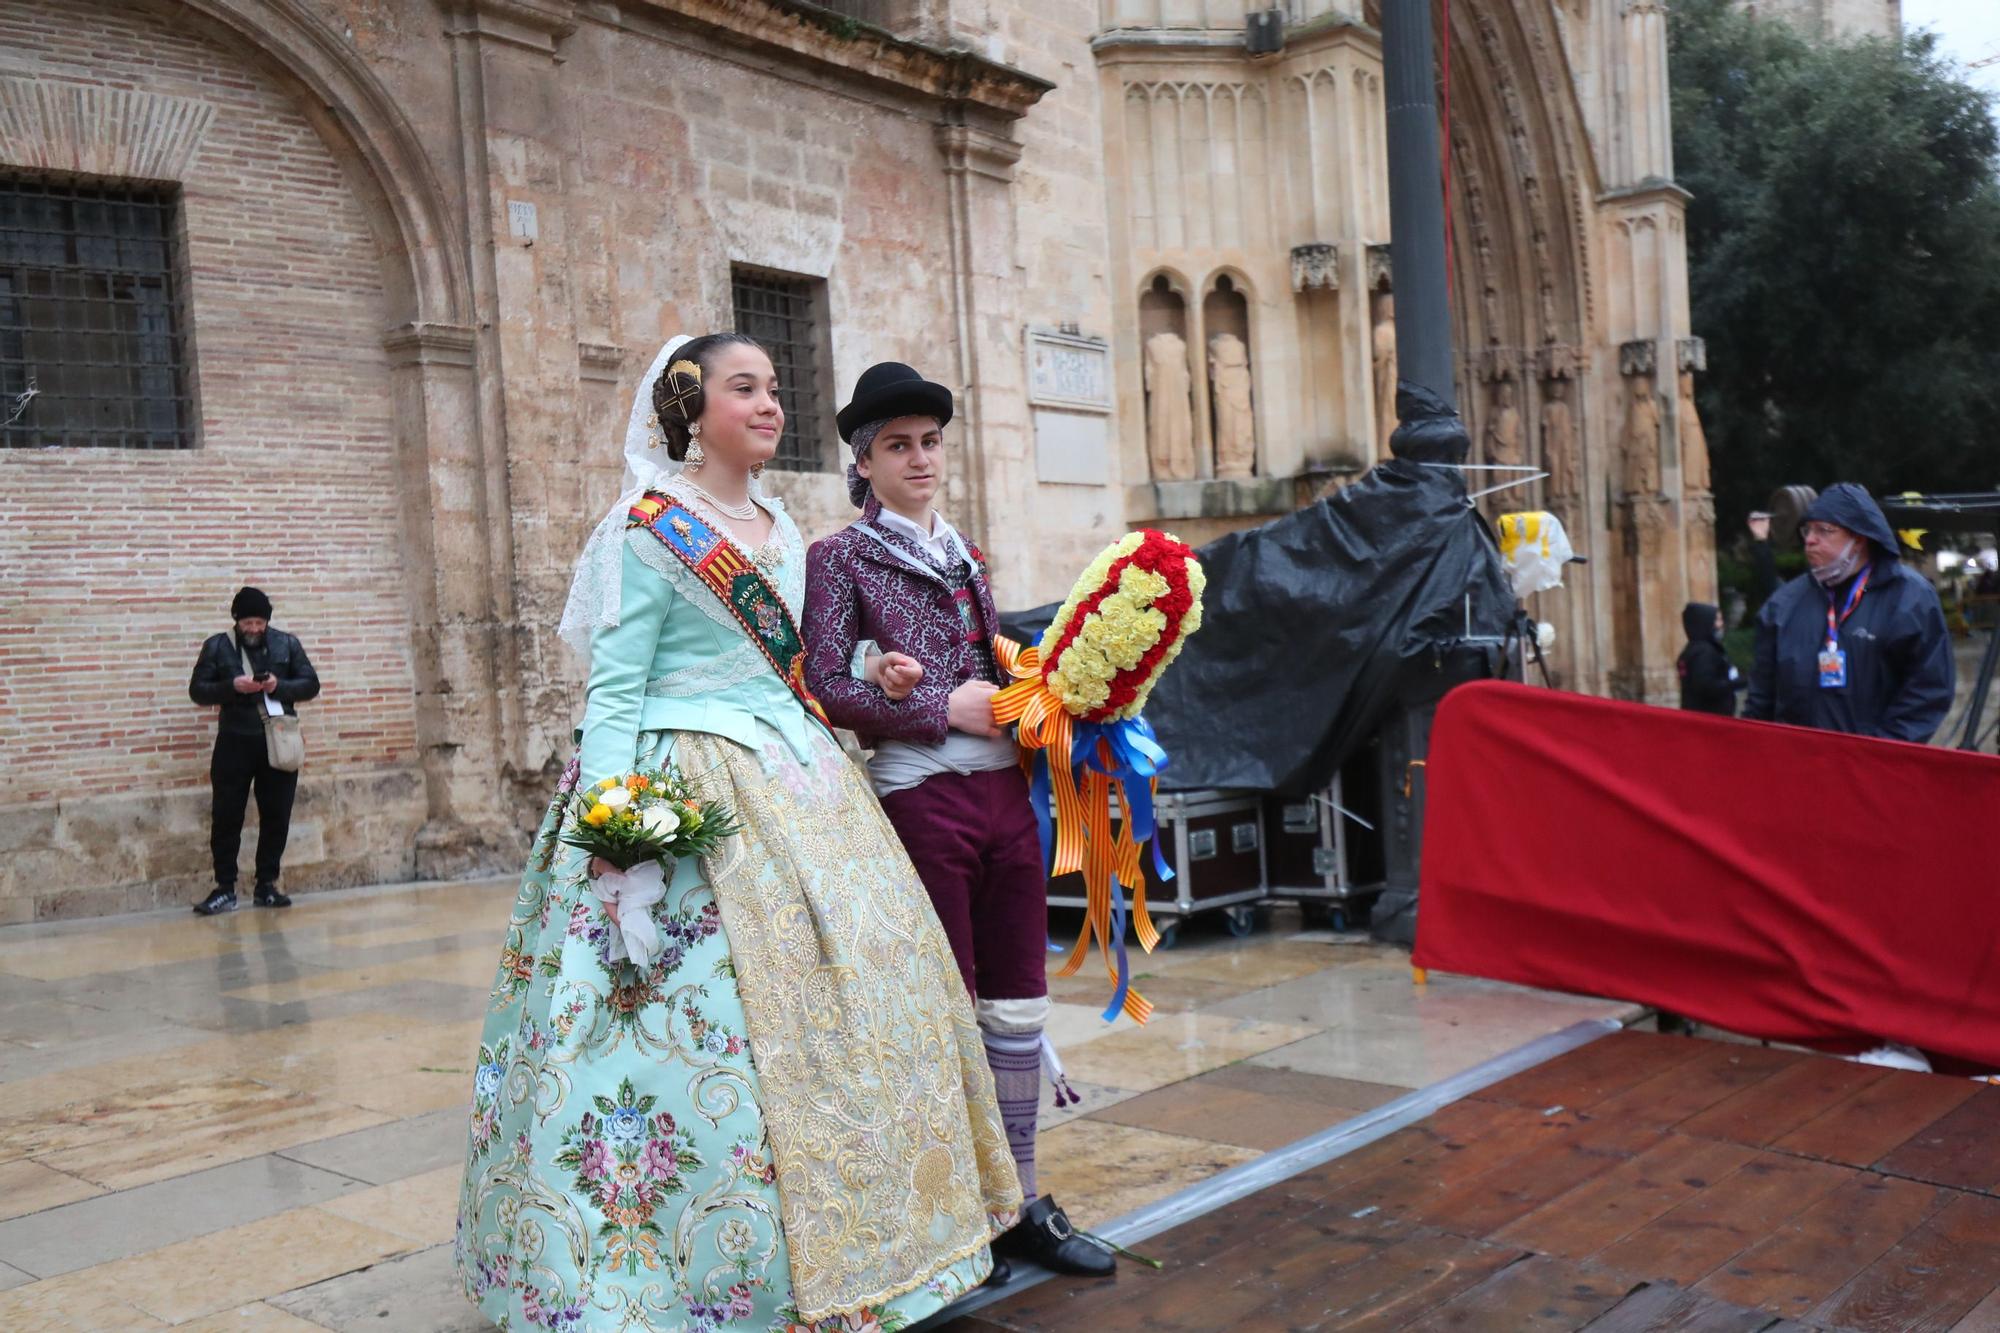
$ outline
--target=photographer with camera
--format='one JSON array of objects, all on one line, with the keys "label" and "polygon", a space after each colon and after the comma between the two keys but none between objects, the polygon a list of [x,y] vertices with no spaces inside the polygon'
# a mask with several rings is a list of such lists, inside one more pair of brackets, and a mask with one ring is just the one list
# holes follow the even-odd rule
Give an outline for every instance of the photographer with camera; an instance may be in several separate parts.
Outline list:
[{"label": "photographer with camera", "polygon": [[211,636],[204,644],[190,680],[189,693],[194,703],[221,709],[210,775],[213,794],[211,843],[216,887],[193,911],[206,916],[236,910],[237,857],[247,804],[254,786],[260,821],[255,863],[255,904],[260,907],[287,908],[292,900],[277,888],[303,752],[294,704],[316,698],[321,686],[299,639],[269,625],[272,601],[257,588],[243,587],[230,604],[235,630]]}]

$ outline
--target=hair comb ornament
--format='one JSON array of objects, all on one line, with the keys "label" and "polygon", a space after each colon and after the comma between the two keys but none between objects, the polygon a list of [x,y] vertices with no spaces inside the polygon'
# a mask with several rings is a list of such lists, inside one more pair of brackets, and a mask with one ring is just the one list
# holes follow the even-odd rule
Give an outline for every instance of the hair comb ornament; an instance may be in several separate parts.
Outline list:
[{"label": "hair comb ornament", "polygon": [[684,422],[692,419],[690,408],[692,401],[701,391],[702,374],[700,365],[692,360],[682,359],[672,362],[665,373],[666,389],[662,405],[675,413]]}]

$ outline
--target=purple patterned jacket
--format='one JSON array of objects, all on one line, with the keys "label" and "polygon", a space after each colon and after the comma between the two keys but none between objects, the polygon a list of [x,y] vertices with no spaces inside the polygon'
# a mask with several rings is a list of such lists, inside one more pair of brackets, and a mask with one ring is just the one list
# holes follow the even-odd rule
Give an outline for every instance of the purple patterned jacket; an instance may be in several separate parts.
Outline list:
[{"label": "purple patterned jacket", "polygon": [[[954,588],[941,576],[926,575],[882,546],[888,541],[921,563],[925,560],[914,543],[874,521],[881,508],[872,496],[859,522],[811,545],[808,555],[802,632],[807,648],[806,681],[836,725],[854,730],[865,744],[892,738],[920,744],[942,744],[948,736],[948,696],[958,685],[985,673],[984,655],[969,642]],[[851,661],[857,643],[871,638],[882,650],[904,652],[922,663],[924,678],[905,700],[891,702],[878,685],[851,676]],[[976,569],[972,582],[979,621],[989,638],[999,624],[979,548],[966,541]]]}]

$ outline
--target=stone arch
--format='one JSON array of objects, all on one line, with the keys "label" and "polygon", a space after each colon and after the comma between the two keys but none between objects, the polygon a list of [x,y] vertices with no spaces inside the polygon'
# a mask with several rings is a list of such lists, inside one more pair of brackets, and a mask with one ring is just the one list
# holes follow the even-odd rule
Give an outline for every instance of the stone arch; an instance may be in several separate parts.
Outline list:
[{"label": "stone arch", "polygon": [[[1202,288],[1200,361],[1209,399],[1207,426],[1211,442],[1210,462],[1215,476],[1243,478],[1256,473],[1258,432],[1254,425],[1260,403],[1250,384],[1262,362],[1257,352],[1264,346],[1255,288],[1249,278],[1234,266],[1220,266],[1208,275]],[[1241,346],[1218,348],[1218,340],[1228,338]]]},{"label": "stone arch", "polygon": [[444,877],[505,864],[517,839],[490,775],[506,772],[520,728],[518,692],[508,687],[496,625],[503,619],[513,562],[508,513],[506,468],[483,433],[498,386],[480,383],[479,296],[462,219],[415,127],[350,42],[307,0],[142,0],[154,12],[184,20],[192,14],[205,30],[276,74],[300,93],[300,107],[332,149],[354,157],[349,179],[377,240],[389,325],[381,337],[390,359],[398,441],[407,475],[400,518],[410,566],[425,573],[406,586],[417,688],[416,713],[428,819],[414,842],[420,877]]},{"label": "stone arch", "polygon": [[[1141,359],[1145,362],[1143,395],[1149,471],[1156,480],[1185,480],[1201,474],[1198,462],[1205,448],[1205,393],[1198,346],[1199,292],[1180,271],[1164,265],[1146,274],[1136,298]],[[1150,341],[1160,335],[1171,335],[1180,341],[1179,369],[1175,370],[1166,345],[1156,349]],[[1165,387],[1174,396],[1170,407],[1157,397]]]},{"label": "stone arch", "polygon": [[385,281],[393,317],[399,323],[467,326],[473,323],[471,281],[461,235],[445,190],[414,129],[393,98],[352,47],[307,0],[147,0],[150,9],[179,16],[191,12],[301,85],[312,97],[303,104],[308,115],[351,150],[364,170],[365,209],[381,243]]}]

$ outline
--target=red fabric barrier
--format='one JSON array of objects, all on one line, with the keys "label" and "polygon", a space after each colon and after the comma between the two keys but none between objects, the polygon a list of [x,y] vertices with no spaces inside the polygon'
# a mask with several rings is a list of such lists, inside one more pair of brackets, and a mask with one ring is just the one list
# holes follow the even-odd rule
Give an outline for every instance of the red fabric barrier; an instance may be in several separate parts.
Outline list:
[{"label": "red fabric barrier", "polygon": [[1633,705],[1486,681],[1454,689],[1438,710],[1425,772],[1427,795],[1416,965],[1656,1005],[1738,1033],[1853,1051],[1887,1038],[2000,1071],[2000,758]]}]

